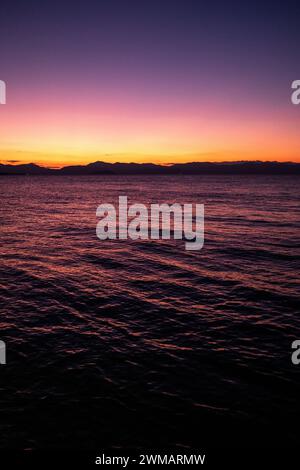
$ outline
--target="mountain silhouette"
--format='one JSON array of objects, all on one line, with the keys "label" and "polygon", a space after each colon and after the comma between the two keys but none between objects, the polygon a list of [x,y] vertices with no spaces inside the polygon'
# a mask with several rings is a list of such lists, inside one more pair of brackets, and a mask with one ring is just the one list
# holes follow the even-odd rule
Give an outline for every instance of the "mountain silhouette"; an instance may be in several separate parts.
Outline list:
[{"label": "mountain silhouette", "polygon": [[150,163],[110,163],[98,161],[85,165],[78,165],[66,166],[59,169],[53,169],[39,166],[33,163],[13,165],[9,164],[0,164],[0,175],[95,175],[99,174],[124,175],[137,174],[135,175],[160,174],[166,175],[213,174],[291,174],[300,174],[300,163],[288,162],[273,162],[251,161],[227,162],[202,162],[182,163],[172,164],[167,166]]}]

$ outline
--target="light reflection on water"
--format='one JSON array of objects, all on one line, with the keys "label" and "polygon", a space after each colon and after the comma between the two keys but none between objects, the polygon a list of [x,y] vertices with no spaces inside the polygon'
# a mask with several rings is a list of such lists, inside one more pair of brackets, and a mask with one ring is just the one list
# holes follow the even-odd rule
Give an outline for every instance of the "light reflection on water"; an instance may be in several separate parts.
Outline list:
[{"label": "light reflection on water", "polygon": [[[171,445],[191,446],[218,438],[224,443],[266,439],[296,442],[297,437],[288,424],[295,412],[299,395],[299,373],[290,360],[290,343],[300,336],[297,293],[299,289],[299,177],[235,176],[175,177],[149,176],[11,177],[0,178],[1,205],[0,320],[0,337],[7,343],[9,362],[1,371],[0,402],[2,447],[92,447],[101,443],[124,447]],[[119,195],[127,195],[130,203],[205,203],[205,247],[200,251],[186,252],[182,240],[146,241],[100,241],[96,236],[96,207],[103,202],[117,204]],[[199,436],[192,430],[193,424],[199,428]]]}]

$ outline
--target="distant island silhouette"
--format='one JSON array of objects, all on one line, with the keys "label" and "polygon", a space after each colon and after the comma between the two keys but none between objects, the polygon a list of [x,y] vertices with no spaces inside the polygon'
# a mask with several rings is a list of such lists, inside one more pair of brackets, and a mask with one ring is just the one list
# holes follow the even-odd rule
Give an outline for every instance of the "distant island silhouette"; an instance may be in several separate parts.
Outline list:
[{"label": "distant island silhouette", "polygon": [[57,169],[43,167],[33,163],[27,164],[0,164],[0,175],[102,175],[153,175],[157,174],[166,175],[193,175],[210,174],[214,175],[221,174],[274,174],[279,175],[283,174],[296,175],[300,175],[300,163],[286,162],[241,161],[235,162],[204,162],[178,163],[165,166],[163,165],[148,163],[110,163],[98,161],[85,165],[77,165],[67,166]]}]

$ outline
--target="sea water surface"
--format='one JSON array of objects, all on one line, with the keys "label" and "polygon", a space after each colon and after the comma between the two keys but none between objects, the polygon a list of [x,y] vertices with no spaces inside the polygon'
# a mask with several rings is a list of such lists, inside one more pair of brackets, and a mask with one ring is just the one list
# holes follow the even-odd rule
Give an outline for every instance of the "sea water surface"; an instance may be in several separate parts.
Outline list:
[{"label": "sea water surface", "polygon": [[[206,445],[253,446],[297,445],[300,432],[293,425],[300,407],[299,367],[291,363],[291,342],[300,338],[299,319],[299,264],[300,192],[299,177],[281,176],[98,176],[1,176],[0,181],[1,206],[0,289],[0,337],[7,345],[7,365],[0,367],[0,447],[25,449],[46,448],[161,448],[165,447],[202,448]],[[205,203],[205,245],[201,251],[186,251],[181,240],[139,241],[126,240],[100,241],[96,236],[96,207],[102,203],[117,203],[118,195],[127,195],[130,203]]]}]

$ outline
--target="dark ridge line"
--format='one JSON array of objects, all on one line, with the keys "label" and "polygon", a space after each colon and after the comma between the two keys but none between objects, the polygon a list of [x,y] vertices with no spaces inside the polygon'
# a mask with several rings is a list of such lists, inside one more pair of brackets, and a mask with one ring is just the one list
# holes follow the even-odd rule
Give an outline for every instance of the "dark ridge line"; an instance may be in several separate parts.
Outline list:
[{"label": "dark ridge line", "polygon": [[12,165],[8,164],[0,164],[0,175],[128,175],[132,174],[139,175],[153,175],[157,174],[166,175],[177,175],[210,174],[214,175],[221,174],[276,174],[280,175],[284,174],[295,175],[300,175],[300,163],[288,162],[279,162],[275,161],[271,162],[255,161],[223,162],[203,162],[181,163],[173,164],[166,166],[149,163],[109,163],[98,161],[85,165],[78,165],[66,166],[59,169],[54,169],[43,167],[33,163],[27,164]]}]

